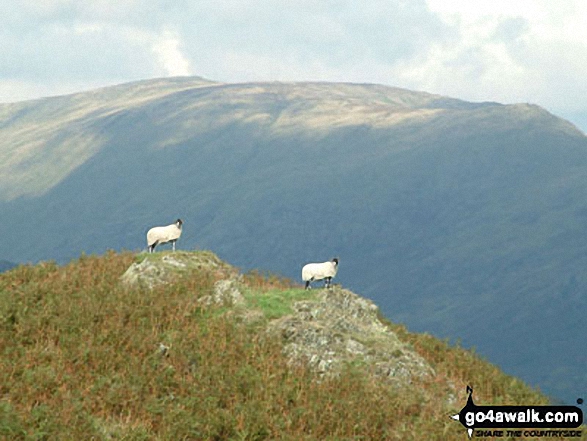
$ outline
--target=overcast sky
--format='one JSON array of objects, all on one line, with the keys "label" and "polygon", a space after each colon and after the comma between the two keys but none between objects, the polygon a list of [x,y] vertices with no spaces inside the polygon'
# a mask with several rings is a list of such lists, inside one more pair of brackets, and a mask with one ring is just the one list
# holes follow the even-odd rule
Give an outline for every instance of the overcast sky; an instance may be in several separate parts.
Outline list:
[{"label": "overcast sky", "polygon": [[0,103],[74,92],[141,79],[170,76],[196,75],[223,82],[262,81],[338,81],[382,84],[435,93],[471,101],[526,102],[538,104],[587,130],[587,2],[583,0],[376,0],[369,1],[259,0],[2,0],[0,4]]}]

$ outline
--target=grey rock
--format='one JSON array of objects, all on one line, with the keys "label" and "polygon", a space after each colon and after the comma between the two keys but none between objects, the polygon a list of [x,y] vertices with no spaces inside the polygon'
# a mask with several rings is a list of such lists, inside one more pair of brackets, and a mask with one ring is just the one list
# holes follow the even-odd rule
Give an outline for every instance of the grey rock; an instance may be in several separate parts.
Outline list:
[{"label": "grey rock", "polygon": [[278,334],[284,340],[284,351],[293,363],[306,363],[313,369],[321,374],[336,375],[345,364],[358,362],[364,365],[372,375],[402,384],[409,383],[416,379],[435,375],[432,367],[408,345],[400,341],[394,332],[379,320],[377,306],[370,301],[342,288],[336,287],[330,290],[324,290],[318,294],[318,301],[303,301],[294,304],[295,313],[273,321],[268,325],[268,332]]},{"label": "grey rock", "polygon": [[142,286],[151,289],[160,285],[172,283],[180,277],[188,275],[190,271],[199,270],[217,271],[227,276],[236,276],[237,272],[236,269],[219,259],[214,253],[207,251],[190,252],[182,251],[174,252],[158,252],[150,254],[139,255],[143,260],[132,264],[121,277],[121,282],[128,286]]},{"label": "grey rock", "polygon": [[234,279],[224,279],[216,282],[214,286],[214,292],[210,295],[202,297],[199,301],[202,304],[208,306],[212,305],[233,306],[245,303],[244,302],[244,298],[241,293],[238,280]]},{"label": "grey rock", "polygon": [[188,275],[190,271],[204,269],[212,272],[220,278],[214,285],[212,293],[194,300],[197,304],[208,307],[228,307],[226,315],[236,321],[249,324],[261,323],[266,335],[275,336],[282,339],[284,352],[292,363],[305,363],[321,375],[337,375],[347,364],[358,364],[372,375],[403,385],[435,374],[432,367],[408,345],[402,342],[392,330],[380,320],[378,307],[371,301],[338,286],[317,291],[315,299],[294,302],[293,313],[267,322],[262,311],[247,305],[244,297],[242,277],[235,268],[223,262],[211,252],[176,252],[172,253],[157,253],[148,255],[139,263],[132,264],[121,278],[123,284],[152,288],[158,285],[172,283],[180,277]]}]

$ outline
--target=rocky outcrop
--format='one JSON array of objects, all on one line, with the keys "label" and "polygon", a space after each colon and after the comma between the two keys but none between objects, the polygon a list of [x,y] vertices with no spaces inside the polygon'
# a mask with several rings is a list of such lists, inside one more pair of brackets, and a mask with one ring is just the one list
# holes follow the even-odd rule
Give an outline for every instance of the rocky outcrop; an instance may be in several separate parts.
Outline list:
[{"label": "rocky outcrop", "polygon": [[371,301],[338,286],[329,289],[315,290],[310,294],[299,287],[299,297],[304,299],[291,303],[291,312],[276,319],[266,319],[263,312],[249,299],[262,297],[264,292],[255,292],[244,283],[243,277],[235,268],[224,262],[211,252],[193,252],[157,253],[138,256],[142,260],[131,265],[121,278],[122,283],[131,286],[142,286],[150,288],[174,282],[180,277],[189,277],[190,271],[201,270],[214,272],[217,280],[211,293],[195,300],[202,306],[229,308],[224,313],[240,322],[261,324],[261,333],[282,339],[284,352],[292,363],[305,363],[322,375],[336,375],[346,364],[360,365],[373,375],[400,384],[404,384],[433,375],[434,371],[428,363],[411,348],[400,340],[390,328],[380,320],[378,307]]},{"label": "rocky outcrop", "polygon": [[178,251],[173,253],[163,252],[148,254],[141,254],[137,257],[140,261],[133,263],[121,277],[121,282],[126,285],[131,286],[143,286],[151,289],[157,286],[164,284],[173,283],[179,277],[187,276],[191,271],[198,270],[203,270],[220,273],[226,277],[237,274],[237,270],[217,257],[214,253],[207,251],[190,252],[184,251]]},{"label": "rocky outcrop", "polygon": [[370,301],[342,288],[336,287],[332,289],[320,291],[315,301],[301,301],[294,304],[295,313],[270,322],[268,332],[277,333],[283,338],[285,351],[293,362],[306,362],[317,371],[324,374],[336,374],[346,362],[363,364],[374,375],[403,383],[434,374],[433,370],[427,362],[404,343],[379,319],[377,306]]}]

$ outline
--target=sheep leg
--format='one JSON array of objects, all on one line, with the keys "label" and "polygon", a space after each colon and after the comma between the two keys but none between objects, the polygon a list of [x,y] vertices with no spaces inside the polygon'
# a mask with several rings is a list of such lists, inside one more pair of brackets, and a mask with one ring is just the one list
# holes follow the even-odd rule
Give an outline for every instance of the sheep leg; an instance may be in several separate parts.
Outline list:
[{"label": "sheep leg", "polygon": [[330,288],[331,277],[327,277],[326,279],[325,277],[325,287],[326,289]]},{"label": "sheep leg", "polygon": [[310,282],[310,280],[308,280],[307,282],[306,280],[305,288],[306,290],[311,289]]},{"label": "sheep leg", "polygon": [[176,241],[174,241],[176,240],[172,241],[172,251],[175,252],[175,245]]},{"label": "sheep leg", "polygon": [[151,253],[154,253],[155,251],[156,246],[158,245],[158,241],[154,242],[149,248]]}]

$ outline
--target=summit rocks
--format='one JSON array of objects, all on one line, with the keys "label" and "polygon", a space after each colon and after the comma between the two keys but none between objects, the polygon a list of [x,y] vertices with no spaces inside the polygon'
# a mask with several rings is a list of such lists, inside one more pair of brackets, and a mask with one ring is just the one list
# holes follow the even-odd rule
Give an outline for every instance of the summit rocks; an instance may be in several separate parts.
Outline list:
[{"label": "summit rocks", "polygon": [[330,289],[314,290],[311,294],[300,287],[285,291],[281,299],[279,291],[271,293],[272,298],[279,303],[289,304],[290,308],[278,317],[267,318],[259,305],[271,294],[254,291],[244,283],[243,276],[236,268],[224,262],[210,251],[196,252],[155,253],[146,256],[140,255],[141,262],[133,263],[121,278],[121,282],[130,287],[139,286],[152,289],[163,284],[170,284],[179,277],[189,277],[193,271],[204,271],[212,273],[216,279],[211,293],[196,300],[197,305],[207,308],[228,308],[225,313],[237,320],[260,327],[259,335],[272,336],[282,339],[284,352],[292,363],[305,363],[312,369],[322,375],[337,375],[346,365],[362,365],[371,375],[402,384],[408,384],[415,380],[433,376],[435,371],[424,359],[398,337],[381,319],[379,309],[373,302],[339,286]]},{"label": "summit rocks", "polygon": [[345,363],[355,363],[364,364],[373,375],[404,383],[434,374],[433,370],[427,362],[398,338],[379,318],[379,308],[372,302],[340,287],[336,287],[331,290],[320,290],[316,300],[296,302],[293,306],[295,313],[280,318],[269,323],[268,331],[281,334],[284,342],[284,350],[292,361],[307,361],[311,367],[321,373],[337,373]]}]

